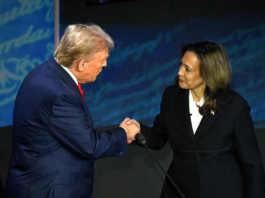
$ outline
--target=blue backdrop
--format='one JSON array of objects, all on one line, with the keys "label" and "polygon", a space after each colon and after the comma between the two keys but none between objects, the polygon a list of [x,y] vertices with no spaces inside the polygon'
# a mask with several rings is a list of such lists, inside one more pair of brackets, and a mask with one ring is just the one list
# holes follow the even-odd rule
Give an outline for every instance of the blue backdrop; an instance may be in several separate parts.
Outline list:
[{"label": "blue backdrop", "polygon": [[[255,12],[251,13],[229,14],[214,18],[200,17],[174,23],[156,24],[158,23],[140,24],[113,23],[102,25],[103,29],[111,35],[115,42],[115,48],[108,60],[108,66],[102,72],[94,83],[83,85],[86,101],[91,112],[95,127],[100,127],[119,124],[126,117],[134,118],[147,124],[151,125],[155,116],[159,111],[159,107],[163,91],[166,86],[173,84],[174,78],[178,73],[180,45],[184,43],[192,43],[208,39],[222,44],[227,51],[233,70],[232,88],[239,92],[249,103],[252,108],[251,112],[256,128],[265,127],[265,92],[264,88],[265,84],[263,77],[265,73],[265,12]],[[0,0],[0,29],[1,33],[0,42],[0,126],[12,125],[12,120],[14,101],[19,87],[24,78],[31,69],[51,57],[54,51],[53,39],[54,7],[54,0]],[[68,23],[62,22],[61,31],[65,28]]]},{"label": "blue backdrop", "polygon": [[20,85],[27,73],[34,67],[52,56],[54,49],[53,39],[54,37],[54,0],[0,0],[0,30],[1,34],[0,39],[0,126],[12,125],[13,108],[16,95]]},{"label": "blue backdrop", "polygon": [[219,18],[194,18],[190,20],[168,25],[158,24],[143,25],[139,24],[110,24],[102,27],[114,38],[116,46],[109,59],[107,68],[105,68],[98,78],[96,82],[85,85],[84,89],[87,102],[97,126],[111,125],[119,123],[126,116],[143,121],[147,124],[152,124],[154,117],[159,112],[162,95],[166,86],[173,84],[174,77],[178,74],[180,46],[184,43],[192,43],[208,39],[222,44],[225,48],[228,54],[233,71],[232,83],[231,84],[232,88],[239,92],[249,103],[252,108],[251,112],[256,128],[264,127],[265,111],[265,47],[265,12],[259,12],[250,14],[225,15]]}]

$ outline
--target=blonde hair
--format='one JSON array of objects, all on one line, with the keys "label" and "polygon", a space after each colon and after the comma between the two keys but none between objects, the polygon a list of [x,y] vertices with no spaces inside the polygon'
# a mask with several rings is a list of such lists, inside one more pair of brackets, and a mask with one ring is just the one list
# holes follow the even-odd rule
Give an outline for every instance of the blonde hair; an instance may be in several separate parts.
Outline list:
[{"label": "blonde hair", "polygon": [[89,25],[79,24],[75,24],[73,25],[69,25],[66,29],[64,34],[54,54],[55,57],[58,63],[66,67],[70,67],[73,63],[82,59],[88,59],[92,57],[94,53],[102,51],[106,49],[107,47],[110,52],[114,47],[114,42],[110,36],[98,26],[93,24]]}]

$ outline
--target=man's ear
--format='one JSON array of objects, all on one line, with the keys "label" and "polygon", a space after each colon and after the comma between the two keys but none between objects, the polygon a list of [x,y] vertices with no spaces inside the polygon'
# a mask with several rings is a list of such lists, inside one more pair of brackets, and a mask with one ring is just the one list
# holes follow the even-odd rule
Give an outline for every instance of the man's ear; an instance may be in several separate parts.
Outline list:
[{"label": "man's ear", "polygon": [[82,72],[83,70],[84,72],[85,67],[85,63],[86,65],[85,60],[81,60],[77,63],[77,67],[78,71]]}]

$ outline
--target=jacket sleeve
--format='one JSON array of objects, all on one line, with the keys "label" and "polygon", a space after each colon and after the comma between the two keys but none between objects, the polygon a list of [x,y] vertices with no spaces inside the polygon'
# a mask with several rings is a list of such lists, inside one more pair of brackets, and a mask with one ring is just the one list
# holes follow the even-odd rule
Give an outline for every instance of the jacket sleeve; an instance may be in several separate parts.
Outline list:
[{"label": "jacket sleeve", "polygon": [[242,165],[246,175],[247,187],[248,198],[265,198],[264,191],[264,172],[263,168],[261,155],[256,138],[254,129],[252,119],[250,115],[250,108],[246,101],[243,102],[237,115],[236,121],[235,132],[236,141],[240,158],[242,162]]},{"label": "jacket sleeve", "polygon": [[120,155],[125,155],[127,148],[127,136],[125,130],[121,127],[113,129],[108,131],[102,132],[96,131],[94,130],[91,118],[85,110],[84,107],[76,96],[70,94],[66,95],[64,94],[57,97],[54,101],[50,115],[50,131],[53,136],[57,139],[60,144],[71,152],[80,157],[90,159],[95,159],[105,157]]},{"label": "jacket sleeve", "polygon": [[160,105],[160,113],[157,115],[156,116],[152,127],[149,127],[145,125],[141,124],[140,123],[141,133],[145,136],[146,140],[146,144],[149,148],[156,149],[160,149],[167,143],[168,139],[168,134],[164,116],[166,114],[164,114],[166,102],[166,89],[163,95],[162,100],[162,101]]}]

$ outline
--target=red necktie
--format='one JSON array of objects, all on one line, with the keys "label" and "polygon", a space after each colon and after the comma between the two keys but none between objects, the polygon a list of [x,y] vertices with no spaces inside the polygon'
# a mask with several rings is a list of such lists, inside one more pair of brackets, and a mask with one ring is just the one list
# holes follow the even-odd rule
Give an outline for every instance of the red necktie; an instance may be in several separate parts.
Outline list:
[{"label": "red necktie", "polygon": [[78,87],[82,96],[84,101],[85,101],[83,90],[82,91],[81,85],[82,84],[78,83]]}]

